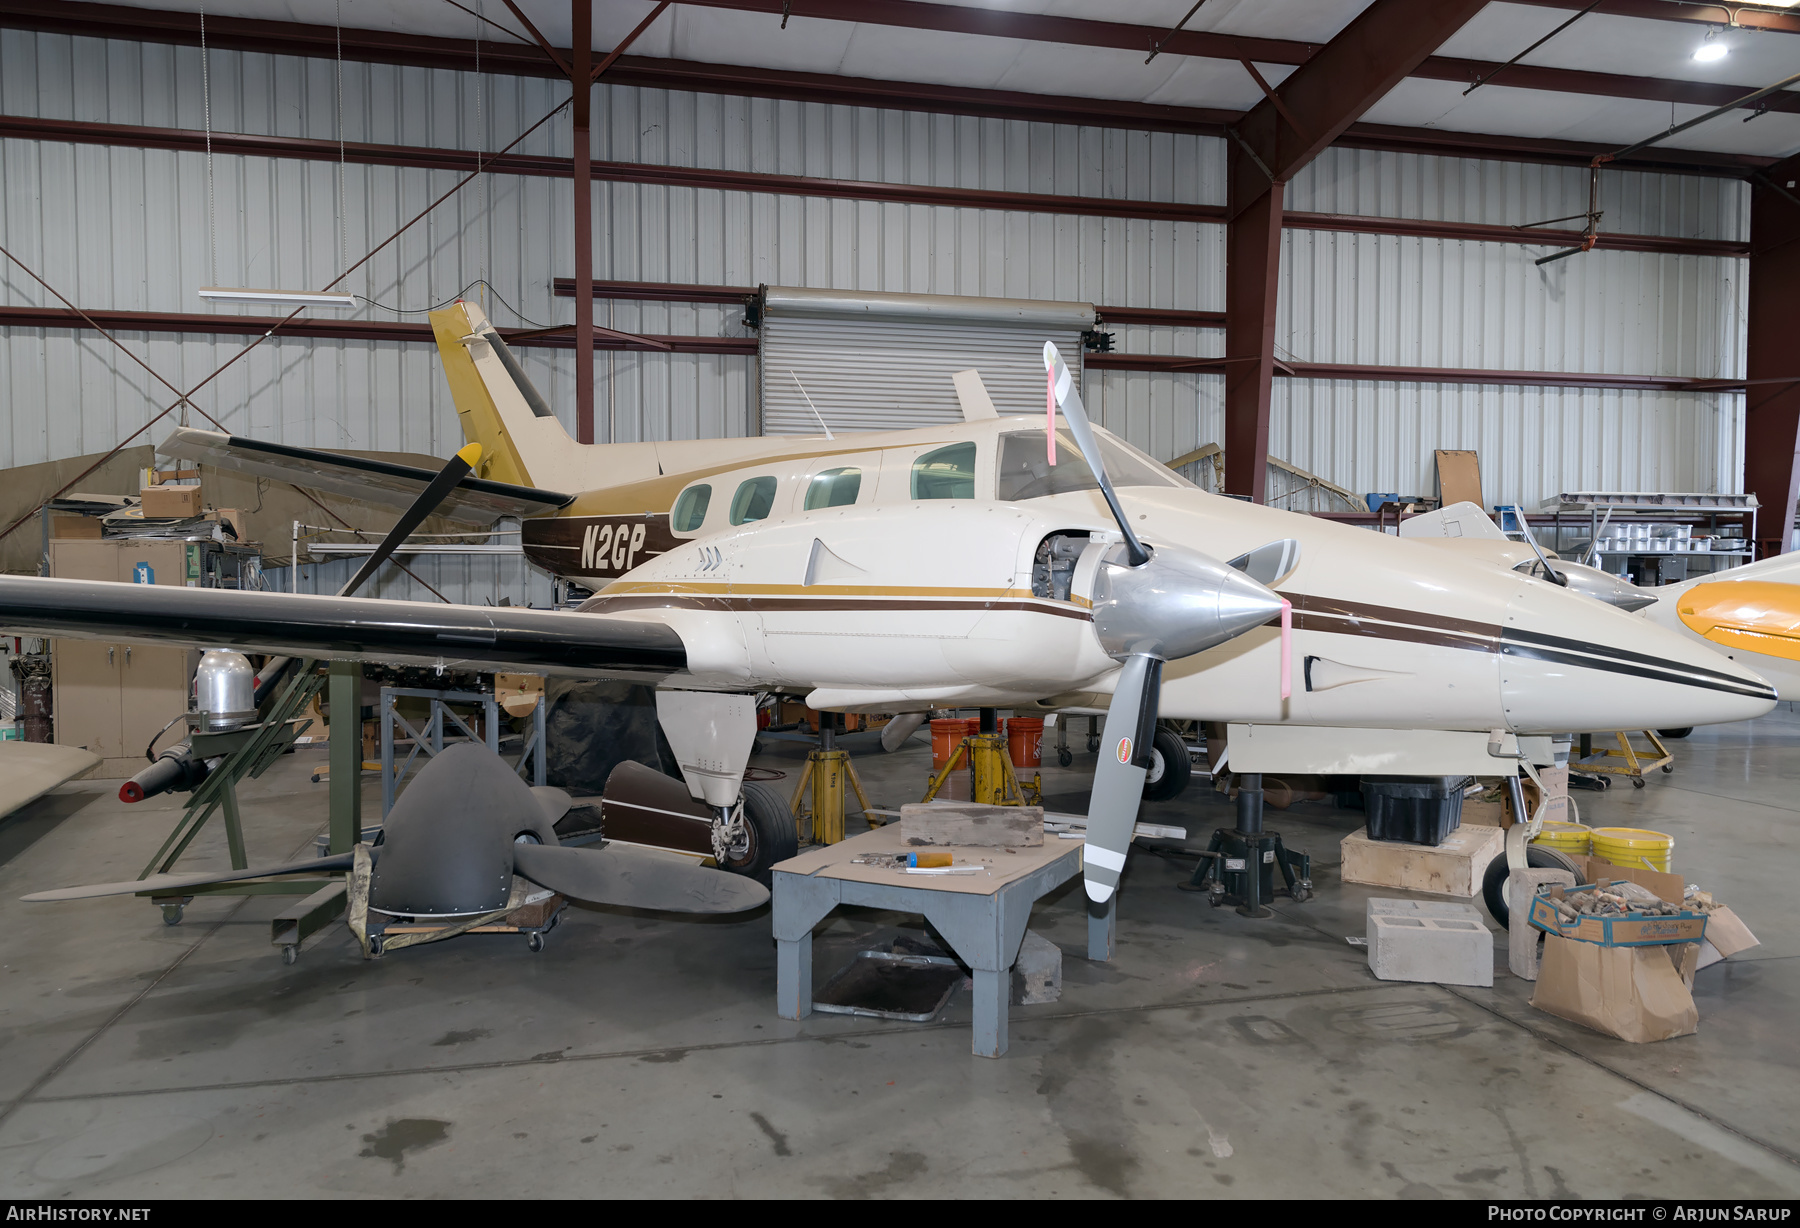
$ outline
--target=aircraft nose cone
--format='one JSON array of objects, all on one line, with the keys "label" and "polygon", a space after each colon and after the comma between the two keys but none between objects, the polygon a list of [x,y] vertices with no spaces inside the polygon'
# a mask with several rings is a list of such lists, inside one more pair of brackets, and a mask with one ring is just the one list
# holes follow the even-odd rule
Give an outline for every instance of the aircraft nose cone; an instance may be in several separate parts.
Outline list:
[{"label": "aircraft nose cone", "polygon": [[1643,619],[1540,582],[1528,582],[1509,604],[1501,638],[1501,692],[1508,725],[1517,732],[1599,732],[1683,727],[1752,719],[1772,709],[1778,695],[1766,680],[1723,655]]},{"label": "aircraft nose cone", "polygon": [[1159,546],[1147,564],[1134,569],[1123,564],[1123,547],[1111,552],[1097,579],[1094,604],[1096,630],[1105,651],[1116,656],[1141,652],[1173,660],[1204,651],[1279,617],[1283,600],[1264,585],[1226,564],[1201,553],[1172,546]]}]

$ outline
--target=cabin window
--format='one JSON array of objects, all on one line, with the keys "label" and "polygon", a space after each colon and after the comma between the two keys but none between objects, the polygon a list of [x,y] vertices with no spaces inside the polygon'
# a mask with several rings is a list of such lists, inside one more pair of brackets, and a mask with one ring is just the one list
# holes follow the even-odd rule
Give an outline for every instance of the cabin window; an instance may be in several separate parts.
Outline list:
[{"label": "cabin window", "polygon": [[914,462],[911,472],[911,497],[918,500],[933,499],[973,499],[977,444],[971,441],[944,447],[922,455]]},{"label": "cabin window", "polygon": [[761,476],[744,481],[737,489],[731,505],[730,524],[737,525],[764,519],[769,515],[776,491],[777,479],[773,476]]},{"label": "cabin window", "polygon": [[824,471],[814,476],[809,483],[804,505],[806,511],[833,507],[853,505],[856,501],[860,490],[861,470],[856,468],[838,468]]},{"label": "cabin window", "polygon": [[[1024,500],[1085,490],[1098,490],[1099,484],[1069,431],[1057,430],[1057,464],[1049,466],[1045,436],[1041,430],[1002,434],[996,486],[996,497],[1002,501]],[[1106,434],[1096,432],[1096,439],[1113,485],[1118,488],[1137,486],[1184,486],[1190,484],[1147,456]]]},{"label": "cabin window", "polygon": [[699,484],[688,488],[682,492],[676,504],[672,518],[673,531],[680,533],[689,533],[698,531],[705,520],[712,491],[711,485]]}]

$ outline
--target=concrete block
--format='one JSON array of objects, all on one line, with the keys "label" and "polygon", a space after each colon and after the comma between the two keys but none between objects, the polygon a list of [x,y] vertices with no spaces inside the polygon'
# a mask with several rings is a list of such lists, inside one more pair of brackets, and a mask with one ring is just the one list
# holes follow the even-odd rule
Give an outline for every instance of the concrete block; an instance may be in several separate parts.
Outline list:
[{"label": "concrete block", "polygon": [[1380,958],[1380,945],[1386,931],[1374,924],[1376,916],[1439,917],[1463,918],[1468,916],[1472,911],[1469,905],[1445,901],[1383,898],[1371,898],[1366,903],[1365,937],[1370,961],[1373,967]]},{"label": "concrete block", "polygon": [[1525,919],[1529,913],[1531,901],[1541,887],[1557,883],[1567,888],[1576,886],[1574,875],[1566,870],[1550,868],[1533,868],[1510,872],[1507,885],[1507,900],[1509,912],[1508,951],[1508,967],[1516,977],[1536,982],[1540,970],[1544,933],[1530,926]]},{"label": "concrete block", "polygon": [[1013,1002],[1023,1005],[1054,1002],[1060,999],[1063,953],[1057,945],[1028,929],[1025,935],[1012,971]]},{"label": "concrete block", "polygon": [[1493,937],[1472,905],[1439,905],[1443,910],[1456,909],[1456,913],[1378,912],[1368,916],[1370,963],[1371,971],[1382,980],[1485,986],[1493,985]]}]

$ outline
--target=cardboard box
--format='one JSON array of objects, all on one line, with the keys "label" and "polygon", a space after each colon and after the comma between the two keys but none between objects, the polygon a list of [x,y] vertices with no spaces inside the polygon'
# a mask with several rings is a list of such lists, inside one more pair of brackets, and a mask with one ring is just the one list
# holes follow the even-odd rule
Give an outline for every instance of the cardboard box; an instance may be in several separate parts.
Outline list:
[{"label": "cardboard box", "polygon": [[186,518],[200,515],[202,511],[201,487],[197,485],[166,485],[141,488],[141,503],[143,516],[150,519],[173,518]]},{"label": "cardboard box", "polygon": [[81,515],[54,514],[51,518],[51,538],[59,539],[97,540],[103,538],[103,525],[100,518]]},{"label": "cardboard box", "polygon": [[1461,824],[1467,826],[1485,826],[1505,829],[1513,825],[1510,807],[1506,804],[1504,781],[1483,779],[1478,782],[1480,787],[1477,791],[1466,794],[1462,803]]},{"label": "cardboard box", "polygon": [[1721,906],[1709,914],[1705,937],[1700,945],[1699,967],[1704,968],[1740,952],[1758,946],[1759,942],[1745,924],[1729,908]]},{"label": "cardboard box", "polygon": [[1699,1015],[1690,990],[1700,948],[1696,943],[1649,946],[1606,946],[1547,934],[1539,978],[1530,1002],[1535,1008],[1629,1042],[1644,1043],[1696,1033]]},{"label": "cardboard box", "polygon": [[1685,897],[1685,885],[1680,875],[1654,871],[1644,867],[1619,866],[1601,857],[1590,855],[1572,858],[1584,869],[1584,877],[1590,882],[1626,880],[1640,885],[1668,903],[1681,904]]},{"label": "cardboard box", "polygon": [[1699,942],[1706,936],[1708,918],[1705,914],[1685,910],[1677,916],[1655,916],[1633,913],[1583,917],[1571,924],[1557,913],[1549,901],[1596,890],[1597,884],[1568,890],[1552,887],[1547,896],[1534,896],[1528,920],[1532,926],[1549,934],[1602,946],[1641,946]]}]

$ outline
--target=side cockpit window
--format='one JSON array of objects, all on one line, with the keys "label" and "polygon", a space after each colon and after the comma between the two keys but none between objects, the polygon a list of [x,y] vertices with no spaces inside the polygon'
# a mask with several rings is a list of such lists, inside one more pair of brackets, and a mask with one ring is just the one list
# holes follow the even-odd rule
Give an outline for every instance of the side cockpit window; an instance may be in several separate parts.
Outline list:
[{"label": "side cockpit window", "polygon": [[672,517],[672,528],[676,533],[696,533],[704,523],[709,506],[712,489],[710,485],[700,484],[688,488],[682,492],[677,501]]},{"label": "side cockpit window", "polygon": [[816,474],[809,482],[803,509],[808,511],[826,508],[852,505],[856,503],[860,490],[862,471],[856,468],[835,468]]},{"label": "side cockpit window", "polygon": [[937,449],[921,456],[914,462],[911,471],[911,497],[916,500],[939,499],[973,499],[977,447],[974,442],[964,442]]},{"label": "side cockpit window", "polygon": [[778,481],[772,474],[749,479],[740,484],[733,498],[729,520],[734,526],[767,518],[771,512]]}]

